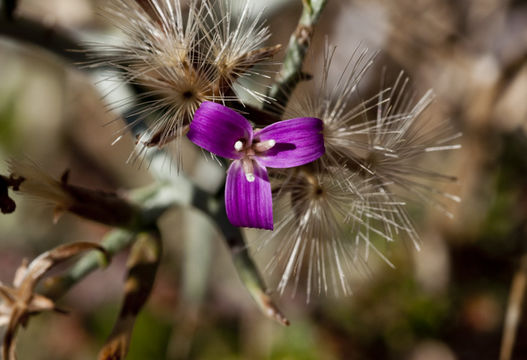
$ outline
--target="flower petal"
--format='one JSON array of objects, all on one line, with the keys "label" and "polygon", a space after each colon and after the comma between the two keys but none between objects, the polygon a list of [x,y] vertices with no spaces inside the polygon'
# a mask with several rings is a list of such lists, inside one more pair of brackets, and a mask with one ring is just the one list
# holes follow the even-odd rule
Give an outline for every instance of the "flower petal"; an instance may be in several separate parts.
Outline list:
[{"label": "flower petal", "polygon": [[246,178],[241,161],[235,160],[229,167],[227,174],[225,193],[225,200],[227,216],[232,224],[236,226],[259,228],[273,230],[272,196],[271,188],[266,169],[258,164],[255,160],[253,163],[255,181],[249,182]]},{"label": "flower petal", "polygon": [[261,165],[276,168],[286,168],[298,166],[314,161],[324,154],[325,150],[323,136],[322,132],[323,128],[323,124],[321,120],[316,118],[296,118],[275,123],[266,127],[254,135],[255,140],[262,141],[273,140],[277,143],[270,150],[258,155],[258,161]]},{"label": "flower petal", "polygon": [[195,144],[219,156],[232,159],[237,159],[242,156],[235,150],[234,145],[237,141],[243,140],[249,144],[252,140],[252,126],[243,116],[231,109],[220,104],[209,102],[203,102],[200,107],[196,111],[187,136]]}]

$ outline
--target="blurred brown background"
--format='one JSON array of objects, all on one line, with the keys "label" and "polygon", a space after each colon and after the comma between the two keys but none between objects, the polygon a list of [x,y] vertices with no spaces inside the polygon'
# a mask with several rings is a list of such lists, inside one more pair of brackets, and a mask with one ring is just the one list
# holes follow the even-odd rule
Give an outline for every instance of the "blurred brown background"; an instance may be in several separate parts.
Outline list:
[{"label": "blurred brown background", "polygon": [[[330,0],[317,28],[307,67],[316,78],[326,38],[337,47],[334,68],[343,67],[359,44],[380,52],[362,85],[366,94],[378,91],[381,69],[386,66],[389,77],[403,70],[410,76],[419,95],[433,87],[437,96],[433,107],[438,117],[447,118],[463,133],[462,148],[445,157],[427,157],[430,166],[458,176],[459,182],[441,187],[462,197],[462,204],[451,207],[456,219],[450,220],[437,211],[414,209],[412,216],[423,239],[423,249],[418,253],[401,240],[384,250],[398,268],[372,265],[372,275],[356,277],[353,297],[334,299],[319,298],[307,305],[302,299],[276,298],[293,324],[286,329],[261,316],[237,277],[219,234],[198,212],[177,210],[163,218],[166,252],[153,294],[137,325],[128,359],[408,359],[415,360],[498,359],[511,283],[519,268],[520,258],[527,256],[527,2],[498,0]],[[35,46],[0,35],[0,159],[30,157],[56,177],[67,167],[71,169],[71,183],[110,190],[127,189],[150,183],[149,169],[124,164],[134,144],[130,137],[110,146],[122,124],[109,112],[93,84],[104,78],[104,74],[86,73],[77,66]],[[69,293],[62,306],[72,310],[69,315],[44,314],[34,319],[20,338],[19,359],[93,359],[107,336],[116,317],[122,293],[125,257],[121,256],[106,270],[95,273]],[[53,226],[51,208],[17,197],[19,207],[14,215],[0,217],[0,281],[9,283],[22,258],[32,256],[61,243],[84,240],[97,241],[107,231],[106,227],[67,215]],[[16,15],[46,24],[83,41],[105,39],[109,34],[120,35],[96,14],[104,0],[21,0]],[[266,18],[273,34],[270,43],[286,43],[296,24],[301,7],[300,0],[266,1]],[[221,181],[222,171],[200,158],[200,153],[189,146],[185,151],[187,169],[204,186],[215,186],[202,181],[212,173]],[[522,315],[512,359],[527,359],[527,326]],[[6,161],[0,161],[0,170],[5,173]]]}]

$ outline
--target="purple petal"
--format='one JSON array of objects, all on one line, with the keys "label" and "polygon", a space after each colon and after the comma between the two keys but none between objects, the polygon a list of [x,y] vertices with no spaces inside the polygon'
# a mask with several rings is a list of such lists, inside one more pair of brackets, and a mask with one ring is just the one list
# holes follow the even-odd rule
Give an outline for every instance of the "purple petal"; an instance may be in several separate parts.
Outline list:
[{"label": "purple petal", "polygon": [[243,116],[231,109],[220,104],[209,102],[203,102],[196,111],[187,136],[195,144],[219,156],[232,159],[237,159],[242,156],[235,150],[234,145],[237,141],[242,140],[246,142],[252,141],[252,126]]},{"label": "purple petal", "polygon": [[321,120],[316,118],[297,118],[278,122],[268,126],[255,134],[255,140],[264,141],[273,139],[276,143],[274,147],[258,156],[258,160],[260,164],[267,167],[282,168],[286,168],[298,166],[314,161],[324,154],[325,151],[322,130],[323,130],[323,124]]},{"label": "purple petal", "polygon": [[241,161],[235,160],[230,166],[227,172],[225,194],[226,212],[231,223],[236,226],[259,228],[273,230],[272,196],[271,188],[266,169],[253,161],[255,181],[249,182],[246,178]]}]

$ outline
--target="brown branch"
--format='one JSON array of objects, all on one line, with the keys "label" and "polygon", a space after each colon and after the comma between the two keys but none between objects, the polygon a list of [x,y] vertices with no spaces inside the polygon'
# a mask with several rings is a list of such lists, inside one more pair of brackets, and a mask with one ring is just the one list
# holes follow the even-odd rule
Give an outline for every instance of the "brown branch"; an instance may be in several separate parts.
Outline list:
[{"label": "brown branch", "polygon": [[0,21],[0,35],[9,38],[34,45],[53,53],[70,62],[87,62],[85,50],[74,38],[69,36],[66,30],[56,27],[47,26],[41,23],[32,20],[20,18],[15,18],[11,20],[7,19]]},{"label": "brown branch", "polygon": [[527,255],[523,255],[520,261],[520,265],[513,278],[504,324],[504,328],[500,352],[499,360],[507,360],[511,359],[512,354],[516,338],[517,329],[521,318],[522,307],[524,300],[527,282]]}]

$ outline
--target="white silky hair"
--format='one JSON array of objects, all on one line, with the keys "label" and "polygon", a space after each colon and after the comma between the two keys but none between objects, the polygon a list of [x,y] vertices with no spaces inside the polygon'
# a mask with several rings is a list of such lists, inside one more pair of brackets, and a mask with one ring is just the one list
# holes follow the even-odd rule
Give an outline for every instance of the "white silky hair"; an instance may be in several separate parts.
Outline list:
[{"label": "white silky hair", "polygon": [[170,0],[147,0],[142,7],[136,1],[112,0],[107,2],[101,14],[122,31],[124,41],[107,44],[91,44],[90,56],[95,59],[88,65],[103,67],[108,65],[120,71],[119,76],[109,75],[119,82],[142,87],[142,95],[128,97],[110,104],[110,108],[117,109],[133,106],[134,110],[129,113],[130,123],[117,134],[117,140],[132,127],[144,123],[148,125],[138,137],[135,151],[130,155],[129,162],[142,163],[147,157],[149,147],[175,144],[178,168],[181,163],[180,141],[195,111],[204,100],[225,103],[237,100],[242,92],[250,94],[257,102],[266,101],[266,95],[251,89],[250,84],[240,80],[248,78],[255,82],[259,77],[268,77],[265,69],[254,70],[252,60],[246,55],[261,50],[271,33],[262,18],[262,11],[251,11],[255,1],[240,2],[223,0],[190,1]]},{"label": "white silky hair", "polygon": [[276,172],[275,211],[277,215],[275,231],[265,236],[259,247],[272,247],[273,251],[266,271],[279,276],[275,289],[282,294],[290,284],[295,295],[303,278],[308,302],[313,295],[333,293],[348,295],[352,292],[350,283],[353,273],[367,271],[370,253],[374,253],[388,265],[394,267],[377,245],[408,238],[419,251],[421,240],[407,209],[409,202],[432,205],[451,218],[446,201],[460,202],[460,198],[439,188],[440,183],[455,181],[454,177],[421,166],[419,162],[426,154],[459,149],[461,145],[455,141],[462,135],[454,130],[449,121],[442,119],[438,121],[427,113],[434,98],[433,91],[428,91],[419,99],[410,88],[410,80],[401,72],[391,86],[385,88],[384,79],[379,93],[365,101],[360,98],[359,85],[373,62],[374,55],[363,49],[358,48],[332,84],[329,80],[335,49],[326,44],[325,54],[320,79],[315,78],[312,92],[296,93],[286,111],[285,117],[297,117],[308,116],[321,118],[324,123],[324,137],[326,152],[310,170],[293,169]]}]

